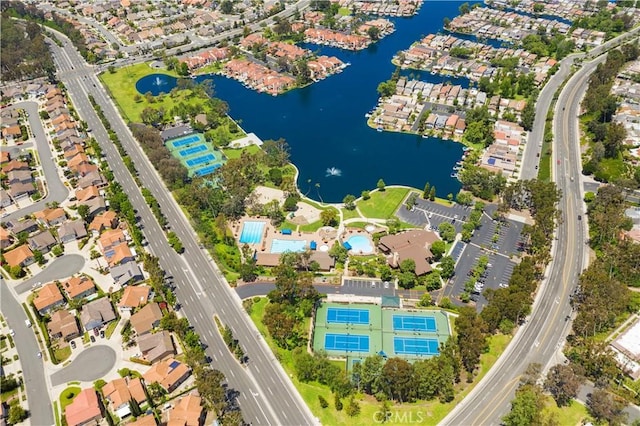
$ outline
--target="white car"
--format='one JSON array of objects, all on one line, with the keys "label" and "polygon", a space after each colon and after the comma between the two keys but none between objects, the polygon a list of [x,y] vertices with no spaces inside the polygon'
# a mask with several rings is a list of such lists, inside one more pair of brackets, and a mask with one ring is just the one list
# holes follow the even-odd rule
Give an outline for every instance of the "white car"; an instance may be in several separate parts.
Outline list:
[{"label": "white car", "polygon": [[15,336],[15,331],[13,329],[9,329],[9,333],[12,337]]}]

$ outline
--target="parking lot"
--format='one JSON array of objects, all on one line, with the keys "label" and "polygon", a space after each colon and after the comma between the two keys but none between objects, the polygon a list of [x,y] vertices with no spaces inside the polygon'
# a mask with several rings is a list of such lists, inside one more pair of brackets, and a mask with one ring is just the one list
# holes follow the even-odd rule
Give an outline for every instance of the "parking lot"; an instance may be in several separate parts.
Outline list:
[{"label": "parking lot", "polygon": [[[479,282],[480,292],[472,294],[472,300],[476,302],[476,307],[480,310],[488,303],[481,293],[488,288],[496,289],[508,285],[515,263],[511,257],[520,254],[521,234],[524,223],[509,219],[499,223],[491,218],[497,207],[496,205],[488,205],[484,208],[486,213],[481,217],[481,228],[475,231],[469,243],[457,242],[452,249],[451,255],[456,261],[455,275],[452,282],[444,289],[444,296],[449,297],[455,304],[462,304],[459,299],[459,295],[464,291],[465,284],[469,278],[469,273],[476,265],[480,256],[485,255],[489,258],[489,264],[483,284]],[[453,224],[459,233],[472,208],[455,204],[450,207],[418,198],[413,210],[408,210],[403,204],[396,214],[403,221],[421,227],[429,227],[436,230],[441,222],[448,222]]]},{"label": "parking lot", "polygon": [[341,288],[341,293],[348,294],[352,292],[355,294],[366,296],[394,296],[396,293],[394,283],[390,282],[384,282],[378,279],[350,278],[344,278]]}]

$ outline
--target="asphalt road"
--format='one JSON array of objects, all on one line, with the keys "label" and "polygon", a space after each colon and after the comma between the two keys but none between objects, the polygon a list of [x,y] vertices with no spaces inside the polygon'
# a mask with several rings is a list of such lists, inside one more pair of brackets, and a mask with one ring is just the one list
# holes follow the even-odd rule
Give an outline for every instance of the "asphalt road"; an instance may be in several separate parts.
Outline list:
[{"label": "asphalt road", "polygon": [[[94,73],[63,34],[57,33],[57,38],[64,41],[63,48],[51,43],[60,79],[64,82],[78,112],[88,124],[103,149],[114,176],[121,184],[141,219],[139,224],[149,244],[147,248],[160,259],[160,264],[177,285],[176,296],[183,307],[182,312],[186,315],[207,346],[207,354],[212,358],[212,366],[225,374],[230,387],[240,392],[239,401],[245,420],[253,424],[291,425],[312,424],[316,421],[242,307],[240,299],[222,278],[215,264],[204,250],[200,249],[189,223],[134,139]],[[158,201],[172,229],[182,241],[185,251],[181,257],[168,244],[164,234],[141,195],[140,190],[124,165],[114,145],[109,141],[107,133],[88,100],[89,92],[93,95],[136,166],[143,185],[151,191]],[[249,358],[248,366],[242,368],[233,357],[220,337],[213,318],[217,314],[232,330]]]},{"label": "asphalt road", "polygon": [[43,285],[50,282],[70,277],[81,270],[85,263],[85,258],[78,254],[68,254],[52,260],[50,265],[45,265],[45,269],[34,277],[30,278],[15,286],[15,291],[19,294],[25,293],[33,288],[34,284],[39,283]]},{"label": "asphalt road", "polygon": [[54,387],[72,381],[79,381],[90,382],[101,378],[112,369],[116,361],[116,353],[113,348],[105,345],[92,345],[91,347],[83,349],[73,361],[67,366],[51,375],[51,382]]},{"label": "asphalt road", "polygon": [[14,297],[5,280],[0,275],[0,309],[8,324],[15,332],[14,341],[19,355],[29,407],[30,421],[32,425],[54,425],[55,423],[50,396],[44,370],[43,359],[36,356],[40,350],[35,336],[32,330],[26,326],[25,322],[28,318],[21,305]]},{"label": "asphalt road", "polygon": [[24,109],[29,115],[29,122],[35,141],[36,146],[42,167],[47,187],[48,192],[45,197],[37,202],[23,208],[4,217],[1,221],[8,222],[18,220],[24,216],[45,209],[47,203],[54,202],[63,202],[68,196],[69,190],[60,179],[56,162],[53,157],[54,155],[48,142],[38,111],[38,104],[33,101],[15,103],[11,108],[20,109]]},{"label": "asphalt road", "polygon": [[554,261],[548,267],[546,277],[540,287],[533,307],[533,311],[525,325],[519,329],[512,342],[492,369],[464,400],[441,423],[447,425],[470,424],[499,424],[501,419],[509,410],[511,400],[519,383],[519,378],[529,364],[535,362],[547,367],[562,360],[561,349],[570,330],[570,316],[572,312],[569,302],[569,296],[575,287],[580,273],[587,264],[585,245],[587,236],[585,221],[579,221],[576,216],[583,211],[580,175],[581,168],[577,124],[579,103],[586,89],[588,79],[598,62],[604,61],[604,57],[600,57],[597,61],[586,63],[565,85],[558,99],[554,121],[553,178],[563,195],[558,207],[562,210],[562,217],[558,224],[556,238],[552,252]]}]

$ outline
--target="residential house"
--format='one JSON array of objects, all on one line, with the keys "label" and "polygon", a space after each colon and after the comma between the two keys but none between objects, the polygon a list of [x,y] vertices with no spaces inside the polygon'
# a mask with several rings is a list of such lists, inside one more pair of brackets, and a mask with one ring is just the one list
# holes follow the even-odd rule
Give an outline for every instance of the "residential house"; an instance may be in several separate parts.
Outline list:
[{"label": "residential house", "polygon": [[14,202],[16,202],[33,194],[37,191],[32,181],[26,182],[20,182],[10,183],[8,192]]},{"label": "residential house", "polygon": [[66,214],[63,208],[57,207],[59,208],[48,208],[38,212],[34,213],[36,220],[40,223],[47,226],[56,226],[62,224],[67,219]]},{"label": "residential house", "polygon": [[87,305],[83,306],[80,318],[85,330],[89,331],[97,327],[100,327],[105,324],[116,319],[116,315],[108,297],[104,297],[88,303]]},{"label": "residential house", "polygon": [[188,394],[180,399],[173,409],[169,411],[169,425],[200,426],[204,423],[205,412],[201,404],[201,397],[193,394]]},{"label": "residential house", "polygon": [[152,365],[150,369],[142,376],[146,384],[159,383],[161,387],[168,392],[172,392],[191,375],[191,370],[188,366],[172,358],[160,361]]},{"label": "residential house", "polygon": [[65,417],[68,426],[81,426],[93,424],[97,424],[103,417],[103,407],[99,401],[98,396],[94,388],[88,388],[81,391],[74,399],[72,403],[65,408]]},{"label": "residential house", "polygon": [[93,294],[95,294],[97,290],[94,281],[90,277],[83,275],[70,278],[62,283],[62,287],[69,299],[81,299]]},{"label": "residential house", "polygon": [[110,211],[105,211],[95,216],[92,221],[89,225],[89,230],[95,233],[99,234],[106,229],[113,229],[117,228],[118,224],[117,214],[113,211],[109,210]]},{"label": "residential house", "polygon": [[40,251],[41,253],[45,253],[49,252],[51,248],[57,244],[57,241],[49,229],[46,230],[28,238],[27,241],[30,248],[34,251]]},{"label": "residential house", "polygon": [[381,238],[378,244],[378,248],[387,256],[387,260],[389,265],[395,268],[399,267],[402,262],[407,259],[412,259],[415,263],[415,271],[416,275],[424,275],[432,270],[430,263],[433,256],[430,250],[431,245],[435,242],[439,240],[438,235],[431,231],[417,230],[411,230],[392,235],[388,235]]},{"label": "residential house", "polygon": [[19,125],[16,124],[8,127],[2,128],[2,135],[4,139],[8,142],[12,142],[21,139],[21,135],[22,133]]},{"label": "residential house", "polygon": [[103,252],[103,255],[107,251],[112,249],[118,244],[126,242],[126,237],[124,233],[121,229],[113,229],[102,233],[98,241],[99,246]]},{"label": "residential house", "polygon": [[13,244],[13,238],[7,229],[0,227],[0,249],[4,250],[5,249]]},{"label": "residential house", "polygon": [[5,208],[13,204],[13,201],[9,195],[9,194],[4,188],[0,188],[0,208]]},{"label": "residential house", "polygon": [[137,342],[143,359],[153,364],[158,361],[173,356],[176,352],[171,335],[168,331],[164,330],[156,333],[147,333],[138,337]]},{"label": "residential house", "polygon": [[19,159],[14,159],[6,163],[2,168],[2,172],[6,174],[10,172],[17,171],[30,171],[30,168],[27,162],[18,160]]},{"label": "residential house", "polygon": [[83,202],[79,202],[78,205],[86,205],[88,208],[88,218],[92,218],[106,211],[107,207],[106,203],[103,197],[99,195],[99,197],[92,198],[88,200]]},{"label": "residential house", "polygon": [[23,244],[16,248],[5,253],[4,254],[4,258],[8,265],[12,267],[19,266],[24,267],[32,264],[35,260],[32,252],[27,244]]},{"label": "residential house", "polygon": [[119,265],[124,264],[135,261],[135,252],[129,247],[127,243],[121,243],[110,249],[105,252],[105,257],[110,268]]},{"label": "residential house", "polygon": [[26,219],[26,220],[15,222],[10,223],[9,225],[10,231],[17,235],[23,232],[30,234],[38,230],[38,224],[32,219]]},{"label": "residential house", "polygon": [[134,421],[128,423],[127,426],[158,426],[155,416],[152,414],[151,414],[139,417]]},{"label": "residential house", "polygon": [[65,309],[56,311],[52,314],[50,320],[47,324],[47,328],[49,335],[52,339],[56,339],[61,338],[68,341],[80,336],[80,330],[75,316]]},{"label": "residential house", "polygon": [[[151,286],[142,285],[140,286],[127,286],[124,291],[121,299],[118,304],[118,308],[123,311],[130,311],[134,309],[147,303],[151,290]],[[132,264],[131,262],[121,266]]]},{"label": "residential house", "polygon": [[75,191],[76,200],[80,203],[90,200],[97,197],[101,196],[100,191],[97,187],[93,185],[83,189],[79,189]]},{"label": "residential house", "polygon": [[136,262],[127,262],[127,263],[116,265],[110,268],[110,274],[116,285],[123,286],[134,283],[145,279],[140,268]]},{"label": "residential house", "polygon": [[112,409],[121,419],[131,414],[129,402],[135,400],[139,405],[146,401],[146,394],[142,382],[140,378],[129,379],[128,377],[115,379],[105,384],[102,390],[104,397],[111,405]]},{"label": "residential house", "polygon": [[154,328],[158,326],[163,315],[158,304],[154,302],[146,305],[132,316],[131,315],[130,322],[132,327],[136,332],[138,336],[151,332]]},{"label": "residential house", "polygon": [[66,302],[56,283],[48,283],[41,288],[34,299],[33,304],[39,313],[43,315],[55,308],[61,306]]},{"label": "residential house", "polygon": [[59,227],[58,232],[58,236],[63,244],[76,240],[84,238],[87,236],[87,232],[85,228],[83,220],[80,219],[72,221],[66,222]]},{"label": "residential house", "polygon": [[77,183],[77,187],[82,189],[93,185],[99,188],[102,188],[108,185],[107,181],[97,170],[86,174],[78,179]]}]

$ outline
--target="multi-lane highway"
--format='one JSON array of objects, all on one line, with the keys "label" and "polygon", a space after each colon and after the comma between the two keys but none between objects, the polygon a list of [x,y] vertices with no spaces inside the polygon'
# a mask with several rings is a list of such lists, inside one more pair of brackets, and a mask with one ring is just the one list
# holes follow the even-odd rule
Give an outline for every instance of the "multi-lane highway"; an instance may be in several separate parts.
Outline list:
[{"label": "multi-lane highway", "polygon": [[585,221],[577,219],[583,212],[580,156],[577,123],[580,101],[587,87],[588,78],[598,64],[606,58],[602,56],[591,62],[584,63],[567,83],[559,96],[554,116],[553,178],[562,194],[559,207],[562,213],[557,229],[556,239],[552,250],[553,258],[535,301],[533,311],[528,321],[517,333],[512,342],[493,368],[464,400],[444,420],[441,424],[476,424],[480,425],[499,424],[501,419],[509,410],[509,404],[519,383],[519,378],[530,363],[539,363],[546,367],[562,359],[559,352],[570,329],[572,311],[569,302],[569,297],[576,285],[580,273],[587,264],[586,242],[587,234]]},{"label": "multi-lane highway", "polygon": [[[148,249],[160,259],[161,266],[173,277],[177,287],[177,297],[183,307],[183,311],[208,347],[207,354],[212,358],[212,366],[225,373],[230,386],[240,392],[239,401],[245,420],[253,424],[292,425],[312,424],[317,422],[249,318],[242,308],[240,300],[224,280],[206,252],[200,248],[189,222],[136,142],[94,73],[67,39],[59,32],[55,36],[64,42],[62,48],[51,42],[59,77],[63,81],[78,112],[88,124],[103,149],[116,180],[120,182],[141,219],[140,225],[148,242]],[[124,165],[115,147],[109,140],[107,133],[88,100],[88,93],[93,96],[135,164],[142,182],[156,197],[172,229],[182,241],[185,251],[183,255],[176,254],[166,241],[165,235],[146,204],[138,187]],[[213,318],[215,314],[230,326],[250,360],[246,367],[240,366],[228,350],[219,335]]]}]

